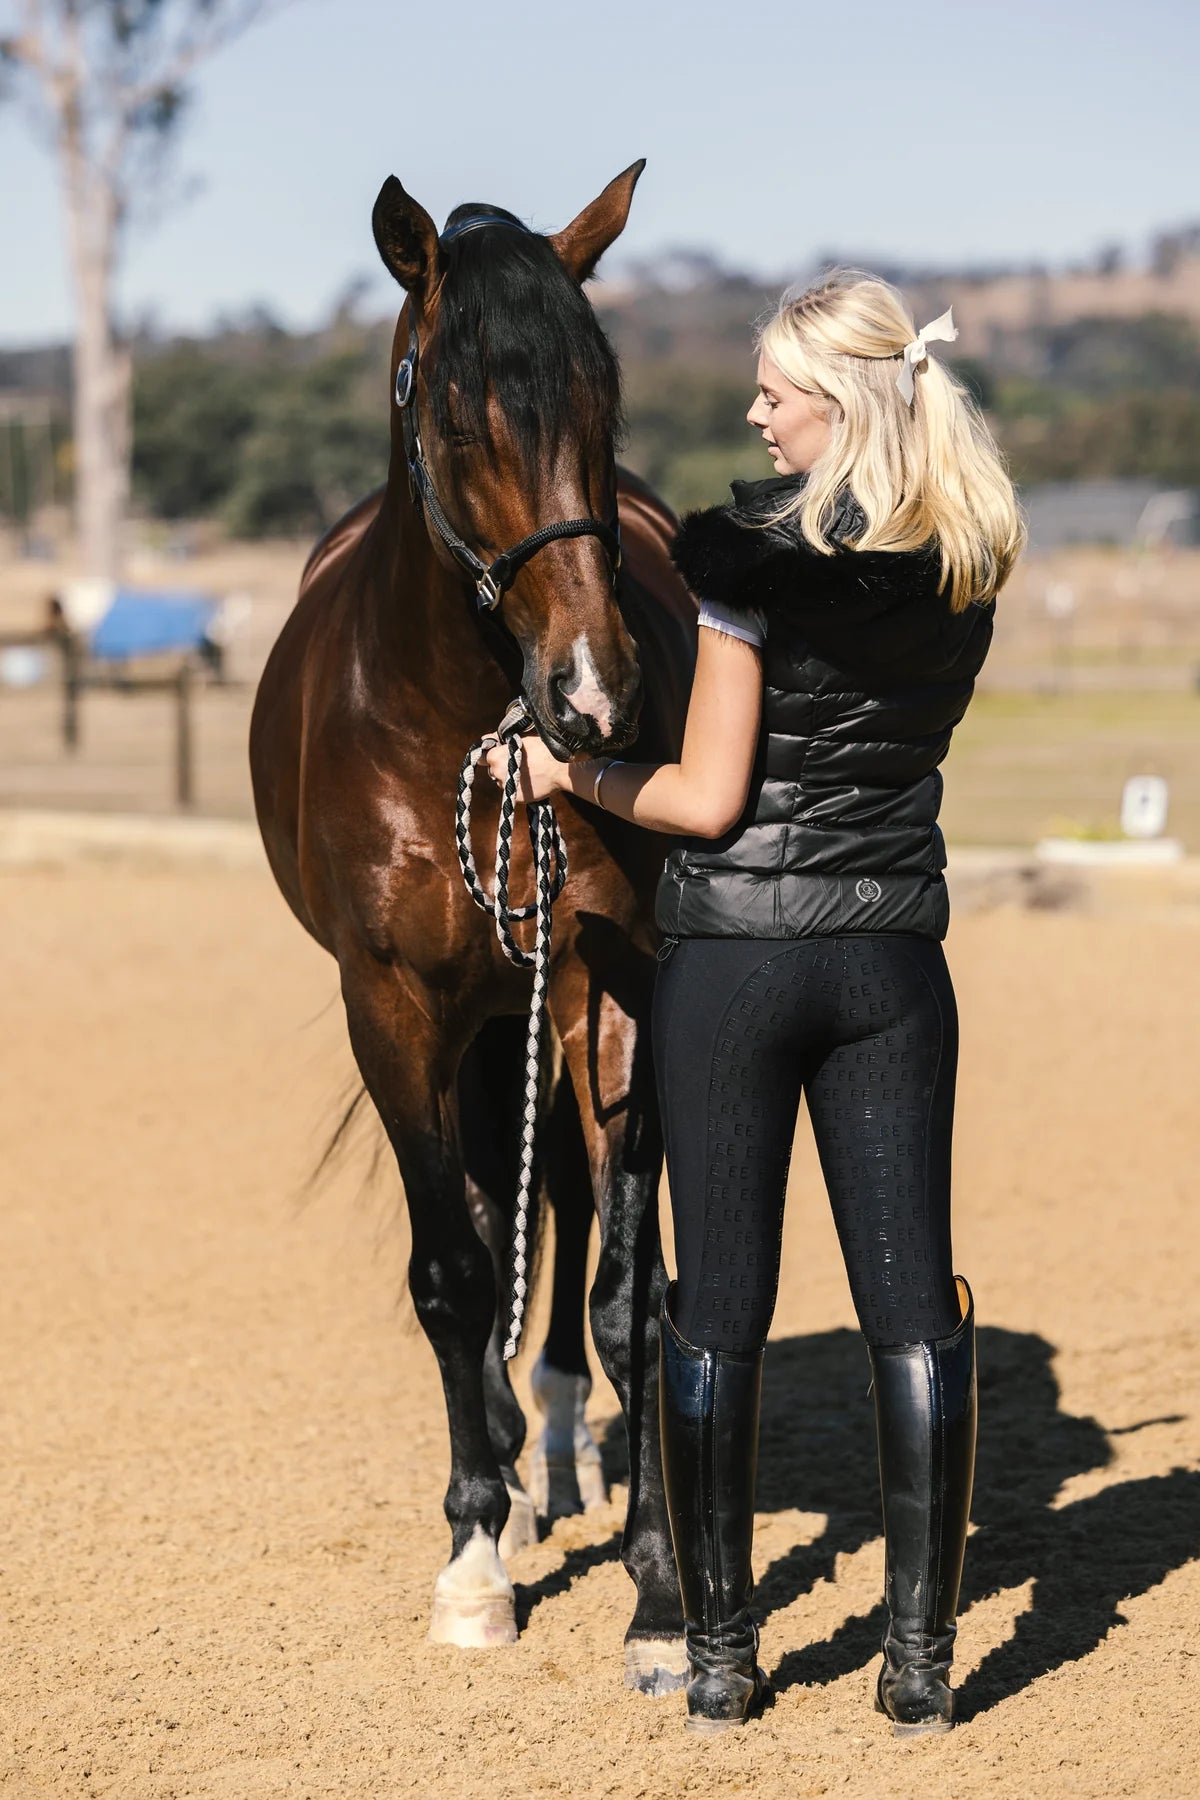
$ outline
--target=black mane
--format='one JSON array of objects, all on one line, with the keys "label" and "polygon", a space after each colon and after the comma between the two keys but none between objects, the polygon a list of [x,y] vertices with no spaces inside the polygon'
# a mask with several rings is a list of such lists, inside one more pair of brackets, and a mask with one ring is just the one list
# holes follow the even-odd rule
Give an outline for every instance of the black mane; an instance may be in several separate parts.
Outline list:
[{"label": "black mane", "polygon": [[[509,424],[521,456],[533,461],[554,450],[570,431],[594,443],[621,432],[620,378],[616,358],[588,300],[563,266],[547,238],[527,230],[478,230],[466,233],[443,249],[445,271],[438,313],[437,352],[428,380],[434,424],[442,437],[464,434],[491,442],[486,404],[489,389]],[[488,204],[465,204],[451,212],[446,229],[467,216],[484,216],[520,225],[512,214]]]}]

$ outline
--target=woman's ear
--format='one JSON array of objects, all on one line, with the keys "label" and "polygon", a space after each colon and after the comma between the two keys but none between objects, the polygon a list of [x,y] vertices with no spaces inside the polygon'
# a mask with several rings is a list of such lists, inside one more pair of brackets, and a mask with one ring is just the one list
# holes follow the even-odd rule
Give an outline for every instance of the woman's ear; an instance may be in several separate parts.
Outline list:
[{"label": "woman's ear", "polygon": [[645,159],[640,159],[612,181],[566,228],[550,237],[550,242],[569,272],[581,284],[591,276],[600,258],[624,229],[636,184],[645,166]]},{"label": "woman's ear", "polygon": [[376,244],[385,266],[419,307],[428,298],[438,280],[439,251],[437,227],[424,208],[408,194],[395,176],[391,174],[382,185],[373,208],[372,226]]}]

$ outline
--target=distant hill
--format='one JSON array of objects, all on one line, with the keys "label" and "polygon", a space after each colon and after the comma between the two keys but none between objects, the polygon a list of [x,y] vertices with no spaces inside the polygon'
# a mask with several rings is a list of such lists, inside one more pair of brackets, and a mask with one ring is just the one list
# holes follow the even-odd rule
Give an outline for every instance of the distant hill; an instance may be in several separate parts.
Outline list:
[{"label": "distant hill", "polygon": [[[1198,226],[1159,236],[1144,267],[1129,267],[1117,249],[1102,252],[1091,268],[1052,272],[1035,268],[944,270],[877,267],[907,293],[920,324],[953,303],[961,336],[940,350],[985,407],[1021,484],[1101,478],[1200,489],[1200,230]],[[387,368],[394,319],[363,320],[345,303],[319,332],[290,334],[259,307],[203,336],[135,339],[135,492],[139,504],[155,518],[217,517],[239,535],[318,531],[385,474],[387,457]],[[732,477],[768,473],[760,444],[743,419],[753,392],[752,325],[775,301],[783,283],[727,268],[707,252],[675,252],[590,285],[592,300],[621,357],[628,419],[624,458],[680,508],[718,498]],[[22,395],[50,401],[66,433],[70,358],[60,344],[0,352],[0,431],[22,432]],[[4,469],[22,466],[17,453],[0,461],[0,512],[24,517],[28,484],[6,491]]]},{"label": "distant hill", "polygon": [[918,324],[953,302],[960,335],[956,352],[1013,365],[1021,363],[1021,342],[1029,333],[1088,320],[1128,321],[1151,315],[1175,317],[1200,328],[1200,252],[1181,256],[1171,268],[1081,272],[1057,274],[1031,272],[975,282],[963,277],[943,276],[909,286],[907,292],[914,305]]},{"label": "distant hill", "polygon": [[[986,409],[1021,484],[1088,479],[1132,480],[1190,488],[1200,487],[1200,227],[1160,238],[1146,267],[1127,270],[1114,250],[1097,259],[1096,268],[1052,273],[1036,269],[940,272],[880,266],[872,271],[902,287],[920,325],[952,304],[960,339],[934,352],[950,363]],[[709,256],[676,253],[613,282],[595,282],[592,298],[621,355],[628,400],[630,460],[678,505],[698,504],[720,495],[731,477],[766,472],[760,448],[743,423],[753,384],[752,322],[776,301],[782,285],[723,268]],[[855,268],[863,261],[847,255],[825,261]]]},{"label": "distant hill", "polygon": [[[805,280],[828,267],[866,268],[899,287],[912,306],[918,325],[953,305],[959,334],[954,355],[987,361],[1007,369],[1023,369],[1033,361],[1023,347],[1029,337],[1084,320],[1130,321],[1150,316],[1172,317],[1200,329],[1200,227],[1199,223],[1155,239],[1147,262],[1133,267],[1116,246],[1100,254],[1092,267],[1054,270],[1034,265],[1003,269],[931,268],[878,261],[849,254],[821,256],[804,275]],[[717,342],[744,345],[747,326],[774,302],[787,283],[728,269],[705,252],[674,252],[635,266],[620,279],[592,283],[592,301],[612,322],[614,334],[645,354],[662,347],[665,326],[673,342],[699,352]]]}]

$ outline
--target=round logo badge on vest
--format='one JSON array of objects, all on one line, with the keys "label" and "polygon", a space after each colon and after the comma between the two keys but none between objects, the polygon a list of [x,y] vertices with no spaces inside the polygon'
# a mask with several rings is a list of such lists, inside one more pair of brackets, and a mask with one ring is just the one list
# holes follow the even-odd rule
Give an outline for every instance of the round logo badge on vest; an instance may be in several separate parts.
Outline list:
[{"label": "round logo badge on vest", "polygon": [[879,883],[871,878],[861,878],[856,885],[856,894],[861,901],[868,903],[878,902],[882,895],[882,889]]}]

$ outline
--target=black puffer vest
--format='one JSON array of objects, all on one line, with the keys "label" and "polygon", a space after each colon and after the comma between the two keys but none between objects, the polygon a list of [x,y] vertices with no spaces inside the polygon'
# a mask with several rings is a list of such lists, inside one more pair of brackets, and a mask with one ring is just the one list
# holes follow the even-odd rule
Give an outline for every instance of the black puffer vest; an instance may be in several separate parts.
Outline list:
[{"label": "black puffer vest", "polygon": [[[662,932],[678,937],[746,936],[772,938],[901,931],[941,940],[949,922],[944,843],[937,821],[942,789],[939,766],[970,699],[992,635],[995,600],[954,613],[938,588],[941,562],[935,550],[819,554],[792,525],[763,528],[761,521],[801,487],[804,476],[733,484],[733,502],[686,516],[672,550],[676,566],[696,596],[739,608],[759,608],[766,620],[763,715],[746,807],[734,828],[720,839],[681,838],[666,858],[656,894],[656,920]],[[836,545],[860,533],[866,522],[852,495],[845,495],[830,532]]]}]

